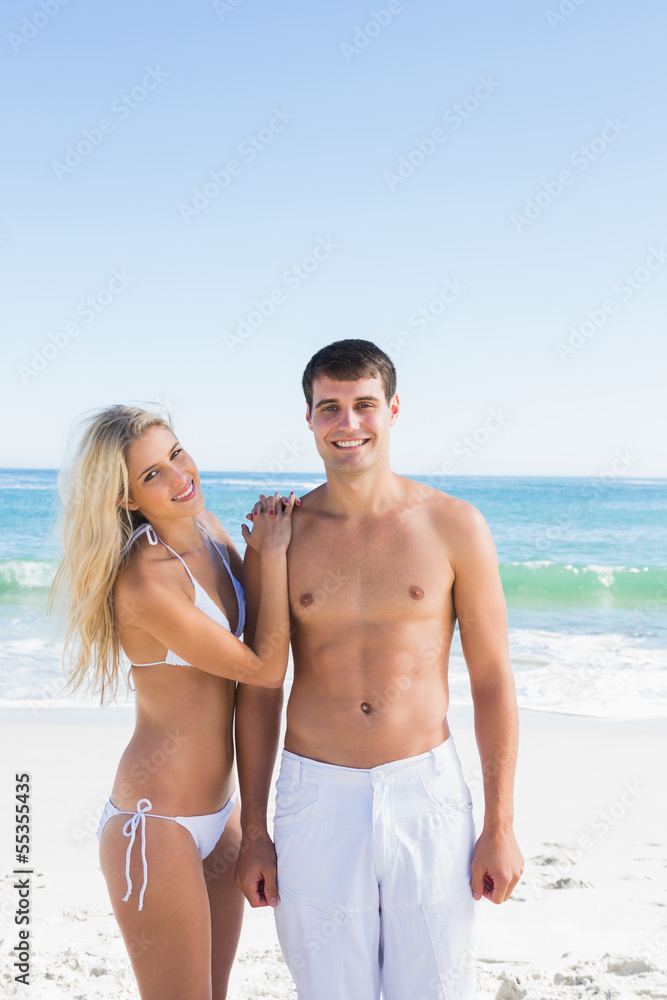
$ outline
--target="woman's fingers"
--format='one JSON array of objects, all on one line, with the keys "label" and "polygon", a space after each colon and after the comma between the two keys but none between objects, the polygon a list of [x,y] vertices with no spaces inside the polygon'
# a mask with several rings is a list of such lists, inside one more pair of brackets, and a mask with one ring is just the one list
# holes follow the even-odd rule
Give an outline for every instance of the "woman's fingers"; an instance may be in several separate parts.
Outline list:
[{"label": "woman's fingers", "polygon": [[266,501],[266,497],[263,493],[255,504],[251,512],[245,516],[247,520],[253,521],[254,517],[261,513],[263,509],[263,503],[265,499]]},{"label": "woman's fingers", "polygon": [[260,513],[266,513],[270,516],[274,516],[280,511],[284,512],[289,507],[297,506],[301,504],[301,500],[297,497],[293,491],[287,496],[282,496],[277,490],[272,497],[262,494],[250,513],[246,515],[246,519],[252,522]]},{"label": "woman's fingers", "polygon": [[301,501],[295,494],[292,490],[288,497],[284,496],[281,499],[285,509],[290,505],[300,505]]},{"label": "woman's fingers", "polygon": [[279,494],[275,493],[272,497],[267,497],[267,502],[266,504],[268,515],[272,517],[275,516],[276,510],[276,499],[279,498]]}]

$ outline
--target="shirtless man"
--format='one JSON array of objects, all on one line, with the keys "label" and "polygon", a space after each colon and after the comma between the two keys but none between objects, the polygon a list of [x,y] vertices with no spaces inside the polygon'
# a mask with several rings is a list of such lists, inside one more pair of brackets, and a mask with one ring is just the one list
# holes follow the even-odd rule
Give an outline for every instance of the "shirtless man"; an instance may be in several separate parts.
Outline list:
[{"label": "shirtless man", "polygon": [[[518,737],[518,715],[509,658],[505,607],[493,541],[483,516],[470,503],[392,473],[389,461],[389,433],[399,414],[393,363],[373,343],[349,339],[324,347],[308,362],[303,381],[309,422],[328,480],[301,500],[287,557],[295,677],[287,709],[287,729],[276,798],[275,850],[266,826],[267,803],[280,726],[281,692],[239,685],[237,699],[238,763],[245,837],[235,878],[252,906],[274,906],[279,939],[301,1000],[402,1000],[472,1000],[475,996],[474,901],[484,897],[497,904],[510,897],[524,866],[514,835],[512,796]],[[449,650],[457,618],[470,679],[485,798],[484,827],[475,844],[470,797],[447,723]],[[260,585],[256,554],[248,548],[245,567],[251,641]]]}]

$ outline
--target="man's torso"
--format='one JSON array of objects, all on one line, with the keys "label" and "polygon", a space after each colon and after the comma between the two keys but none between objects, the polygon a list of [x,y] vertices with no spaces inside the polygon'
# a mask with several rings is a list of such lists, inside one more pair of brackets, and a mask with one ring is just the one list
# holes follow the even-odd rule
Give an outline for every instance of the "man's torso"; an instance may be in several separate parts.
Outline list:
[{"label": "man's torso", "polygon": [[295,677],[287,712],[286,749],[302,756],[350,767],[365,768],[425,752],[442,742],[449,733],[446,718],[448,703],[447,663],[456,618],[452,590],[454,580],[447,524],[448,507],[464,502],[398,476],[401,500],[388,512],[358,521],[326,513],[324,487],[308,495],[294,520],[288,563]]}]

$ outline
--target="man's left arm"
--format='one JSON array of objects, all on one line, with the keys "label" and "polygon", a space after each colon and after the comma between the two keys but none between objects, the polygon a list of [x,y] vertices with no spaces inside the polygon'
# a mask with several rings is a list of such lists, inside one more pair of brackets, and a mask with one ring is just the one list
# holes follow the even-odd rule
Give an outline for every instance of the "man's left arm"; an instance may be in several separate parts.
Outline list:
[{"label": "man's left arm", "polygon": [[484,824],[473,853],[471,886],[475,899],[485,896],[494,903],[501,903],[510,897],[523,871],[523,859],[513,832],[513,789],[518,747],[518,710],[508,648],[507,616],[494,542],[485,519],[477,509],[466,504],[459,514],[452,562],[455,574],[453,597],[460,630],[462,648],[470,676],[476,738],[482,767],[485,803]]}]

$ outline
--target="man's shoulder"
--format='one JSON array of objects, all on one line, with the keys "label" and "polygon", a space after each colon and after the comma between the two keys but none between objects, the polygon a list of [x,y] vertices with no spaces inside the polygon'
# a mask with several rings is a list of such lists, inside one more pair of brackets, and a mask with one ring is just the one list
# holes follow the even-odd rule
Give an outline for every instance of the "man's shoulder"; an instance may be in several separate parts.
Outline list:
[{"label": "man's shoulder", "polygon": [[310,513],[317,513],[322,507],[326,494],[326,483],[322,483],[313,489],[304,494],[299,494],[299,498],[301,502],[299,506],[299,512],[306,511]]},{"label": "man's shoulder", "polygon": [[442,527],[449,526],[459,529],[464,528],[473,528],[477,525],[486,523],[482,514],[474,505],[469,502],[430,485],[406,478],[403,480],[405,484],[407,505],[411,507],[421,505]]}]

